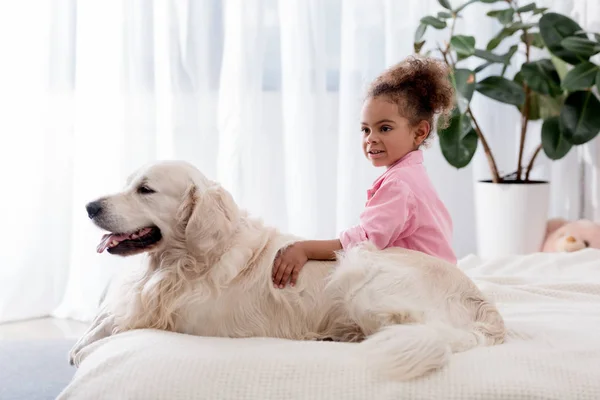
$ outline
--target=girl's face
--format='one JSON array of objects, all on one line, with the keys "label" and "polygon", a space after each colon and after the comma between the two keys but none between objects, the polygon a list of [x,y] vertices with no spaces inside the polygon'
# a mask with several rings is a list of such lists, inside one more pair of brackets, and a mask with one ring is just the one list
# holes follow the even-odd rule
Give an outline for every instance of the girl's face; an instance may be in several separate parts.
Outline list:
[{"label": "girl's face", "polygon": [[368,98],[363,106],[362,113],[363,152],[375,167],[389,167],[411,151],[416,150],[429,134],[430,127],[428,121],[422,121],[415,126],[411,125],[408,119],[403,117],[399,114],[398,105],[380,97]]}]

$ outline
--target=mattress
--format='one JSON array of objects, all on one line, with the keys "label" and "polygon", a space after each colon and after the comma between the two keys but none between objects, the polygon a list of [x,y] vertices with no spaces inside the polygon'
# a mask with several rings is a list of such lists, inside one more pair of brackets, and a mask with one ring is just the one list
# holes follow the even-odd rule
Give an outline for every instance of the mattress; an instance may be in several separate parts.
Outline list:
[{"label": "mattress", "polygon": [[353,344],[345,343],[292,341],[266,338],[236,339],[201,337],[149,330],[132,331],[104,339],[84,349],[83,360],[71,383],[63,391],[57,399],[236,399],[462,399],[570,399],[600,399],[600,251],[588,249],[572,254],[538,254],[508,257],[487,261],[471,256],[460,261],[459,265],[498,306],[504,317],[509,331],[506,343],[498,346],[476,349],[453,355],[448,366],[423,378],[406,382],[391,381],[370,371],[362,360],[354,356]]}]

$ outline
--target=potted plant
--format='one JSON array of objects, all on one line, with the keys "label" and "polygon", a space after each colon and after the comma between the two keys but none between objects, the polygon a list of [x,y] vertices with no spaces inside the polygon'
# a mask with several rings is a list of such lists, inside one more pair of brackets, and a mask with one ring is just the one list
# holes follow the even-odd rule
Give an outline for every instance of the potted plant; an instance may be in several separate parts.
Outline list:
[{"label": "potted plant", "polygon": [[[456,90],[456,106],[448,124],[438,130],[441,150],[448,163],[457,168],[468,166],[480,143],[485,154],[492,179],[477,182],[475,191],[478,250],[483,257],[507,254],[519,254],[538,251],[544,236],[549,206],[549,183],[531,179],[530,174],[540,151],[550,159],[557,160],[565,156],[573,146],[584,144],[595,138],[600,130],[600,67],[589,60],[600,51],[600,34],[586,32],[574,21],[566,16],[537,7],[535,3],[521,4],[516,0],[471,0],[454,7],[449,0],[438,0],[442,8],[436,15],[423,17],[415,33],[414,49],[417,54],[425,49],[425,35],[428,29],[448,30],[448,39],[444,44],[436,43],[427,50],[427,55],[438,55],[451,68],[451,78]],[[520,143],[515,171],[504,174],[499,171],[491,148],[470,104],[475,91],[490,99],[514,106],[520,114]],[[486,15],[500,23],[499,32],[484,46],[478,43],[473,35],[454,35],[454,28],[466,7],[474,3],[486,3],[491,5]],[[530,129],[529,121],[542,120],[540,144],[532,154],[524,154],[525,141]],[[521,50],[526,59],[512,77],[507,76],[507,70],[515,54]],[[475,69],[465,68],[465,61],[475,59],[481,61]],[[547,56],[533,60],[531,50],[535,47]],[[488,67],[496,64],[500,73],[490,74]],[[500,53],[497,49],[501,44],[510,45],[507,51]]]}]

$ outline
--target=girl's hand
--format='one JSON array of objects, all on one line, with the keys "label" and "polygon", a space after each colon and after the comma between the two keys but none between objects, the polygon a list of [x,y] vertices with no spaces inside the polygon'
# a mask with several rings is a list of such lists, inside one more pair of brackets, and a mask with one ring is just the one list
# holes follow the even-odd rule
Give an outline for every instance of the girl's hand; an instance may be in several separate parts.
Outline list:
[{"label": "girl's hand", "polygon": [[272,276],[275,287],[284,288],[291,274],[290,286],[294,286],[297,280],[300,271],[308,260],[308,257],[304,248],[301,242],[297,242],[279,251],[275,259]]}]

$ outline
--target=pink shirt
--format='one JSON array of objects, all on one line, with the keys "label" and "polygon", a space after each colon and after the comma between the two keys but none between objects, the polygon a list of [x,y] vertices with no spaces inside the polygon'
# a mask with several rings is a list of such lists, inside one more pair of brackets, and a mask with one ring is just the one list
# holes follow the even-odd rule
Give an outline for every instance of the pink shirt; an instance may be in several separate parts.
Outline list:
[{"label": "pink shirt", "polygon": [[360,224],[341,233],[340,240],[343,248],[347,249],[363,241],[370,240],[377,248],[400,247],[420,251],[456,264],[457,259],[451,245],[452,237],[452,220],[445,206],[439,198],[428,176],[423,163],[423,155],[421,149],[409,153],[393,165],[375,181],[371,189],[367,191],[368,198],[365,209],[360,216]]}]

